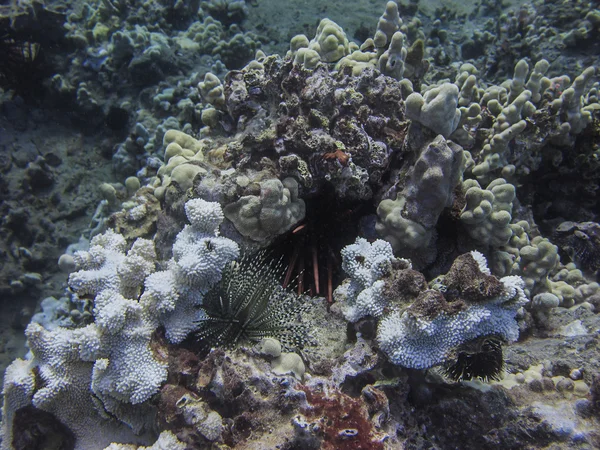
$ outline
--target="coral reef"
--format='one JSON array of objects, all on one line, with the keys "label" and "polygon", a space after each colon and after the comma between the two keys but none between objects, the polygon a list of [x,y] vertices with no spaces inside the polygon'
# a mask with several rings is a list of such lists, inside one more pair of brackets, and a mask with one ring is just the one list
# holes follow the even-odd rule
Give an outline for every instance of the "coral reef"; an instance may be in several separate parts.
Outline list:
[{"label": "coral reef", "polygon": [[488,1],[432,8],[430,2],[382,2],[383,11],[355,2],[323,5],[307,2],[245,2],[238,0],[185,0],[180,2],[105,0],[68,4],[51,0],[0,4],[0,117],[0,295],[0,352],[5,369],[1,448],[148,449],[170,448],[376,448],[507,448],[598,448],[598,311],[600,307],[598,203],[599,151],[598,38],[600,12],[589,2],[536,1],[511,7]]}]

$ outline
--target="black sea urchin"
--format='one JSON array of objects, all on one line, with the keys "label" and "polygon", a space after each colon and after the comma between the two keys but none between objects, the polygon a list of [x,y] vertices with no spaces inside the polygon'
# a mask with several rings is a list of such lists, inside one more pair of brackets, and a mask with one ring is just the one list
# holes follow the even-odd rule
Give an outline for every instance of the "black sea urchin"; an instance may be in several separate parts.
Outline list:
[{"label": "black sea urchin", "polygon": [[38,61],[37,57],[40,46],[36,43],[28,41],[4,26],[3,22],[0,26],[0,59],[2,62],[0,69],[0,87],[7,89],[16,89],[20,92],[32,86],[34,80],[41,83],[41,80],[35,78],[38,73]]},{"label": "black sea urchin", "polygon": [[443,373],[448,377],[456,381],[478,378],[484,381],[495,380],[499,380],[501,372],[504,367],[504,363],[501,339],[494,336],[485,336],[473,340],[463,344],[455,351],[455,358],[443,368]]},{"label": "black sea urchin", "polygon": [[221,281],[205,295],[201,309],[204,316],[198,323],[198,329],[194,334],[204,349],[217,347],[232,348],[244,341],[257,341],[266,337],[277,338],[286,350],[303,347],[307,342],[308,326],[301,321],[301,316],[312,304],[305,300],[305,296],[296,294],[282,287],[279,281],[283,274],[284,268],[281,262],[275,262],[267,257],[264,251],[253,255],[245,256],[238,262],[233,262],[224,270]]}]

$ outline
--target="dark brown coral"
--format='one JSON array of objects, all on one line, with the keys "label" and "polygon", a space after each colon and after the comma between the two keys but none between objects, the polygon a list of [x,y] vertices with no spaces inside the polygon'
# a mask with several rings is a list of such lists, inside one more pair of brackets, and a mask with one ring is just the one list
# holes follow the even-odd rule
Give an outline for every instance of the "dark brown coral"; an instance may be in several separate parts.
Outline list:
[{"label": "dark brown coral", "polygon": [[429,289],[428,290],[421,292],[417,298],[408,309],[413,315],[424,318],[428,320],[433,320],[441,313],[447,313],[448,315],[452,315],[466,308],[465,302],[458,300],[459,301],[448,302],[441,292]]},{"label": "dark brown coral", "polygon": [[402,260],[397,260],[400,262],[395,262],[392,272],[389,276],[385,278],[385,284],[383,293],[386,298],[390,299],[390,303],[395,306],[407,305],[414,301],[419,296],[421,292],[427,289],[427,282],[423,274],[410,268],[398,267]]},{"label": "dark brown coral", "polygon": [[496,277],[486,274],[481,271],[477,262],[469,252],[456,258],[450,269],[444,279],[444,284],[446,288],[445,296],[448,301],[453,301],[460,298],[472,302],[484,301],[500,295],[503,291],[503,285]]}]

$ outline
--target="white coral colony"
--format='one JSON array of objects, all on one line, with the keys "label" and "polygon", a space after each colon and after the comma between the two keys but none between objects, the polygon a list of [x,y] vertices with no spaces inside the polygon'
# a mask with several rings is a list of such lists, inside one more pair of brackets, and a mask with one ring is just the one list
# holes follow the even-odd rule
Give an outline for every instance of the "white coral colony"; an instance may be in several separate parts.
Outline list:
[{"label": "white coral colony", "polygon": [[[71,429],[77,439],[78,448],[103,448],[116,440],[124,442],[145,442],[152,428],[147,402],[167,379],[167,364],[151,350],[152,333],[162,324],[171,343],[180,342],[196,325],[203,295],[220,279],[222,269],[240,255],[236,242],[218,236],[218,228],[224,217],[219,204],[197,199],[188,201],[185,208],[190,225],[186,225],[176,238],[168,270],[155,272],[156,255],[153,242],[145,239],[137,239],[128,251],[125,238],[111,230],[93,238],[88,251],[77,252],[74,257],[78,269],[69,276],[70,287],[77,295],[94,297],[95,322],[78,329],[57,328],[50,332],[36,323],[30,324],[26,331],[32,358],[27,360],[18,359],[10,366],[4,387],[5,399],[3,437],[9,439],[13,431],[8,427],[16,410],[29,404],[53,414]],[[42,387],[34,382],[36,371],[43,382]],[[105,418],[106,411],[120,420]],[[144,289],[140,302],[136,299]]]}]

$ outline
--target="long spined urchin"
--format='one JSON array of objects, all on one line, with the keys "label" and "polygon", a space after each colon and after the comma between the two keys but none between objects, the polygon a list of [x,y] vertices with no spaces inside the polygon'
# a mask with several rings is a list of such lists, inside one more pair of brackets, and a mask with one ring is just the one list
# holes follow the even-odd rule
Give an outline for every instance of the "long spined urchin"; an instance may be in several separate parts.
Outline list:
[{"label": "long spined urchin", "polygon": [[206,349],[218,347],[232,348],[242,342],[257,341],[267,336],[278,339],[284,349],[291,350],[304,347],[308,340],[308,327],[302,320],[301,315],[310,308],[311,304],[305,297],[282,287],[280,281],[285,269],[281,263],[272,261],[263,251],[253,255],[245,255],[241,260],[230,263],[223,272],[221,281],[206,294],[201,307],[203,317],[198,322],[198,328],[195,335],[201,345]]}]

